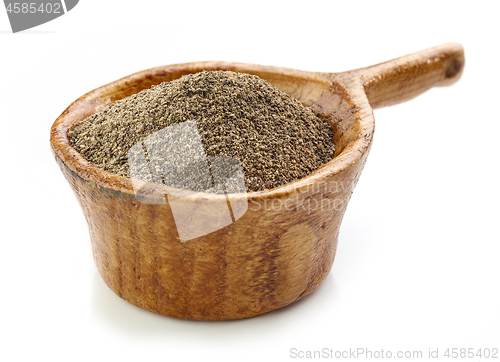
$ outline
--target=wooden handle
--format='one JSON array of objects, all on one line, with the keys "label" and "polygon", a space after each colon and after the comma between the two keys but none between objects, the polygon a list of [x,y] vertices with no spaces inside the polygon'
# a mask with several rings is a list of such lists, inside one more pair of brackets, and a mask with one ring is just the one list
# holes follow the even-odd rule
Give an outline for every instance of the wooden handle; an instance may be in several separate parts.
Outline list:
[{"label": "wooden handle", "polygon": [[433,87],[451,85],[460,78],[465,62],[463,47],[459,44],[450,43],[435,47],[366,68],[355,70],[354,74],[361,79],[370,104],[373,109],[396,104],[411,99]]}]

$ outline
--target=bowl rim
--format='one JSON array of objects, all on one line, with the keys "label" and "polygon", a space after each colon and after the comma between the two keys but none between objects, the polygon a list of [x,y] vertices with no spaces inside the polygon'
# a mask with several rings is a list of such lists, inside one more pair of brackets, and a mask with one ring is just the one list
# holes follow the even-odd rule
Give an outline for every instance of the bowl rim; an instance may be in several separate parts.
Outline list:
[{"label": "bowl rim", "polygon": [[[194,200],[205,199],[219,200],[226,202],[228,198],[232,200],[255,200],[280,197],[292,194],[295,190],[307,188],[316,183],[326,180],[356,164],[370,148],[374,131],[374,117],[361,81],[355,71],[339,73],[326,73],[302,71],[289,68],[242,63],[213,61],[206,61],[167,65],[146,69],[121,78],[91,91],[78,98],[56,119],[51,128],[50,144],[54,156],[61,164],[79,178],[87,182],[91,182],[103,188],[135,196],[131,178],[114,174],[96,167],[86,160],[71,146],[67,135],[69,130],[80,121],[99,110],[111,102],[104,105],[98,101],[104,95],[113,94],[112,90],[118,86],[123,86],[140,79],[153,77],[159,74],[181,72],[185,74],[194,73],[204,70],[234,70],[251,74],[262,73],[278,74],[287,77],[303,78],[310,82],[327,83],[331,91],[340,89],[343,97],[348,98],[353,105],[354,111],[349,117],[355,117],[355,121],[343,132],[347,131],[353,124],[359,123],[359,132],[354,140],[350,141],[339,154],[310,174],[302,178],[275,188],[243,193],[225,194],[194,193],[187,197]],[[164,194],[182,194],[185,190],[176,189],[168,186],[154,184],[151,190]]]}]

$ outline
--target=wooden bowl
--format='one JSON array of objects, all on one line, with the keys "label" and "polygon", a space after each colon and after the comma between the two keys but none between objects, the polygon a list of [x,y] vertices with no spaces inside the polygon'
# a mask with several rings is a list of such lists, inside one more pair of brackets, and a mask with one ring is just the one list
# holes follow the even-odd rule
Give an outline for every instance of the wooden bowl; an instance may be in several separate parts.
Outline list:
[{"label": "wooden bowl", "polygon": [[[180,318],[202,320],[223,320],[250,317],[288,305],[311,293],[328,275],[335,256],[340,225],[348,202],[368,156],[374,131],[373,108],[395,104],[412,98],[432,87],[452,84],[460,77],[464,63],[463,48],[457,44],[445,44],[425,51],[366,68],[340,73],[307,72],[277,67],[225,62],[200,62],[159,67],[136,73],[89,92],[72,103],[53,124],[51,131],[51,146],[58,165],[71,186],[84,212],[89,228],[95,262],[104,281],[119,296],[132,304],[153,312]],[[139,196],[132,179],[115,175],[92,166],[69,144],[67,133],[77,123],[111,103],[157,84],[204,70],[232,70],[257,75],[310,107],[332,125],[336,147],[335,158],[312,174],[290,184],[264,191],[224,195],[201,193],[187,195],[178,190],[154,184],[142,189]],[[181,229],[197,231],[189,241],[181,237]],[[233,208],[233,219],[224,221],[229,205]],[[158,197],[166,202],[155,202],[153,198]]]}]

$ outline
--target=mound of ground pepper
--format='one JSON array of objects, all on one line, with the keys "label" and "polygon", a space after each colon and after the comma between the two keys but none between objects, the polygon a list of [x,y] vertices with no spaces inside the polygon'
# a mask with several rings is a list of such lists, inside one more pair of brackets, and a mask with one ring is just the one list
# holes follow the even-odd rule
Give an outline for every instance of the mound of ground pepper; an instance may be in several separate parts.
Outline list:
[{"label": "mound of ground pepper", "polygon": [[[207,159],[218,158],[235,159],[242,172],[247,191],[257,191],[277,187],[305,177],[332,159],[334,154],[333,133],[326,121],[320,118],[309,108],[261,78],[250,74],[226,71],[205,71],[188,75],[172,81],[163,83],[113,103],[78,123],[68,134],[70,143],[87,161],[104,170],[123,176],[131,177],[130,154],[133,147],[168,127],[191,121],[197,128],[197,141],[192,137],[184,137],[178,148],[192,150],[190,142],[200,142]],[[183,172],[186,182],[169,185],[165,178],[160,178],[168,186],[183,187],[200,190],[199,183],[189,180],[197,175]],[[168,163],[169,152],[165,152],[164,163]]]}]

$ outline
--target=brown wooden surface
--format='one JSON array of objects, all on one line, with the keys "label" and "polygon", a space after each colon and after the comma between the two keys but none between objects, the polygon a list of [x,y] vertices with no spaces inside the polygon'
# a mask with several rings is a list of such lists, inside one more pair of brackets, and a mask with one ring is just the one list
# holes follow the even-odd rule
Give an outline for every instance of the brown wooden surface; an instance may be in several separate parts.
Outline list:
[{"label": "brown wooden surface", "polygon": [[[340,225],[348,202],[368,156],[374,129],[373,108],[393,104],[412,98],[433,86],[450,84],[459,78],[464,64],[463,51],[460,45],[449,44],[367,68],[341,73],[314,73],[276,67],[222,62],[202,62],[158,67],[131,75],[86,94],[71,104],[55,122],[51,130],[51,146],[57,162],[73,190],[84,212],[89,228],[95,262],[104,281],[116,294],[133,304],[154,312],[180,318],[206,320],[238,319],[261,314],[290,304],[313,291],[329,274],[335,255]],[[226,227],[189,241],[181,242],[169,202],[153,205],[140,202],[136,199],[130,179],[108,173],[89,164],[69,144],[66,132],[78,122],[112,102],[162,82],[178,78],[185,74],[216,69],[240,71],[258,75],[312,108],[332,125],[336,147],[335,158],[308,177],[272,190],[229,195],[229,202],[248,203],[249,208],[242,217]],[[216,213],[222,203],[228,203],[223,195],[198,194],[182,199],[186,211],[197,205]],[[149,194],[173,198],[180,191],[157,185],[149,185]]]}]

